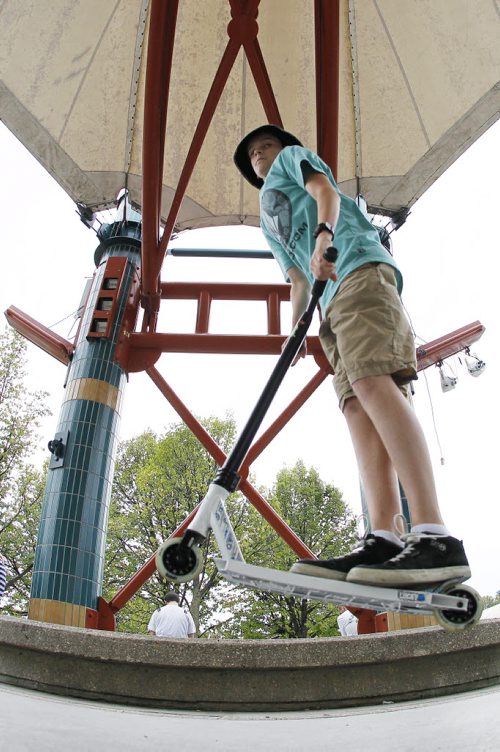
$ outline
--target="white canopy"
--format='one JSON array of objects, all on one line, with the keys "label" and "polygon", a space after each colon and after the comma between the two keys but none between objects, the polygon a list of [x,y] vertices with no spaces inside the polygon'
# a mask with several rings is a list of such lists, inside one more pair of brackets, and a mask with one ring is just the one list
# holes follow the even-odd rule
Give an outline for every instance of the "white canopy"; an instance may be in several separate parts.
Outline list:
[{"label": "white canopy", "polygon": [[[340,0],[339,149],[337,180],[347,194],[363,193],[370,207],[389,212],[411,206],[444,170],[500,116],[500,21],[498,4],[487,0]],[[0,118],[76,201],[95,210],[112,205],[120,189],[128,185],[132,201],[141,205],[143,118],[146,48],[150,3],[140,0],[54,0],[37,3],[26,0],[4,0],[0,7]],[[267,120],[244,50],[240,49],[210,126],[177,218],[177,228],[238,223],[257,224],[257,192],[241,179],[232,162],[233,150],[243,134]],[[190,145],[228,40],[227,29],[231,16],[229,0],[180,0],[177,15],[167,119],[163,184],[162,215],[166,217]],[[258,13],[258,40],[284,127],[297,135],[305,144],[316,150],[315,0],[261,0]]]}]

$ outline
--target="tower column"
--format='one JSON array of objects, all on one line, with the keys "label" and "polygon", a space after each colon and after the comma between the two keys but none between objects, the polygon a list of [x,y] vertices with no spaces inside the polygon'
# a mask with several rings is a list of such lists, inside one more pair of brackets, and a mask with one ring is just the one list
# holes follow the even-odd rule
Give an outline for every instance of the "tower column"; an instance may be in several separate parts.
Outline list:
[{"label": "tower column", "polygon": [[29,607],[29,619],[75,626],[97,627],[97,604],[102,588],[107,522],[117,448],[122,401],[127,374],[115,360],[116,345],[126,331],[133,331],[138,309],[139,294],[140,226],[138,222],[124,221],[102,226],[99,236],[102,241],[95,254],[96,270],[84,308],[73,357],[68,373],[65,398],[61,408],[56,435],[49,445],[52,454],[45,491],[35,557]]}]

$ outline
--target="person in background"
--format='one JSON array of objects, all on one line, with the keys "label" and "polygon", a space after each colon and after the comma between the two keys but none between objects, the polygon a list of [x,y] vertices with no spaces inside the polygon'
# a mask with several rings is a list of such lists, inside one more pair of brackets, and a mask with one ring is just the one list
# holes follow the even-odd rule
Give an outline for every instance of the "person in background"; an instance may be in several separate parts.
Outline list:
[{"label": "person in background", "polygon": [[154,612],[148,624],[148,634],[155,635],[160,637],[177,638],[194,638],[196,634],[196,630],[194,622],[190,613],[183,610],[180,606],[180,599],[178,594],[174,592],[169,592],[165,597],[165,605]]},{"label": "person in background", "polygon": [[358,632],[358,620],[345,606],[340,606],[340,613],[337,619],[338,626],[341,636],[357,636]]}]

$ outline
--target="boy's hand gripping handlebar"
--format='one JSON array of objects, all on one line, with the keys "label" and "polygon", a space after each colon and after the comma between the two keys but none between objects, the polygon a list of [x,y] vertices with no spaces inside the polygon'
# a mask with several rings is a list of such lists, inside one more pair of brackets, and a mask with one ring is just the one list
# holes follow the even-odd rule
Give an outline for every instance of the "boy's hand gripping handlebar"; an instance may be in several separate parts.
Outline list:
[{"label": "boy's hand gripping handlebar", "polygon": [[[306,313],[310,311],[312,315],[321,295],[323,294],[326,284],[328,280],[315,280],[311,293],[311,298]],[[332,263],[335,263],[338,257],[338,252],[336,248],[331,246],[324,252],[323,256],[326,260]]]},{"label": "boy's hand gripping handlebar", "polygon": [[[313,311],[325,289],[326,284],[328,280],[315,280],[311,293],[311,302],[308,308],[308,311],[314,298]],[[335,263],[338,257],[338,252],[336,248],[331,246],[324,252],[323,256],[326,260],[332,263]]]}]

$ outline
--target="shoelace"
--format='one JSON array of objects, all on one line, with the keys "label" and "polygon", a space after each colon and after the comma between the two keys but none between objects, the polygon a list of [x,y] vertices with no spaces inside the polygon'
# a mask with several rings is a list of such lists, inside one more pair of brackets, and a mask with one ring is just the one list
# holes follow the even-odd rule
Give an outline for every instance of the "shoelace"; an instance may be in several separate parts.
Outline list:
[{"label": "shoelace", "polygon": [[410,534],[406,535],[401,538],[407,543],[402,550],[396,556],[392,557],[392,561],[400,561],[413,554],[416,548],[416,544],[421,537]]},{"label": "shoelace", "polygon": [[375,542],[375,538],[373,537],[363,537],[358,543],[358,544],[355,549],[351,552],[353,554],[357,552],[362,551],[368,547],[374,546]]},{"label": "shoelace", "polygon": [[433,538],[437,537],[435,536],[423,533],[408,533],[401,536],[401,540],[405,542],[405,545],[401,552],[394,557],[393,556],[393,560],[399,560],[403,559],[407,556],[412,555],[415,551],[416,545],[420,540]]}]

